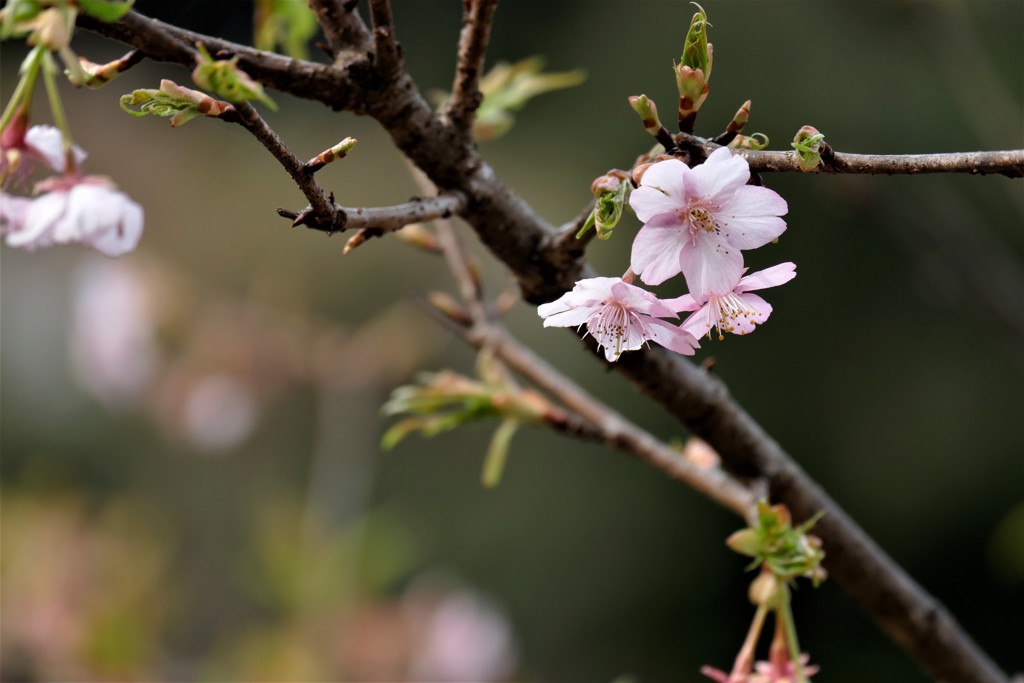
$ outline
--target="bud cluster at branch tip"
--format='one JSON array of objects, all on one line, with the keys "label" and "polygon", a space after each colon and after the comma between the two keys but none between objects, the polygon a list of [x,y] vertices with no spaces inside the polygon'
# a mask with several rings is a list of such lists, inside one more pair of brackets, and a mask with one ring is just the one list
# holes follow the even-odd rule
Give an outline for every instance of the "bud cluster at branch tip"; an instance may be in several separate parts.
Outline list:
[{"label": "bud cluster at branch tip", "polygon": [[798,130],[791,145],[796,151],[798,164],[802,172],[815,172],[822,163],[822,154],[829,148],[825,140],[825,136],[812,126],[806,125]]},{"label": "bud cluster at branch tip", "polygon": [[[212,98],[204,93],[181,86],[167,79],[161,79],[160,89],[140,89],[120,97],[120,106],[122,110],[131,115],[139,117],[149,115],[171,118],[171,127],[178,127],[199,116],[221,117],[227,114],[234,114],[236,110],[232,104]],[[131,106],[140,106],[138,111],[128,108]]]},{"label": "bud cluster at branch tip", "polygon": [[328,164],[337,160],[343,159],[358,143],[357,139],[350,137],[346,137],[341,142],[317,155],[305,163],[305,170],[310,173],[315,173]]},{"label": "bud cluster at branch tip", "polygon": [[256,100],[276,111],[277,106],[265,93],[261,84],[252,78],[237,66],[238,60],[237,56],[227,60],[215,60],[200,42],[196,46],[198,52],[197,63],[192,73],[192,79],[200,87],[211,91],[229,102],[238,103]]},{"label": "bud cluster at branch tip", "polygon": [[617,169],[613,169],[593,181],[591,190],[596,200],[596,205],[584,224],[577,233],[576,238],[580,240],[593,226],[599,239],[605,240],[611,238],[612,230],[618,223],[621,218],[630,185],[627,172]]},{"label": "bud cluster at branch tip", "polygon": [[701,6],[694,3],[699,10],[692,18],[687,35],[681,60],[674,68],[676,84],[679,95],[679,106],[678,117],[680,132],[692,133],[697,114],[708,95],[710,78],[713,61],[713,46],[707,40],[708,23],[706,14]]}]

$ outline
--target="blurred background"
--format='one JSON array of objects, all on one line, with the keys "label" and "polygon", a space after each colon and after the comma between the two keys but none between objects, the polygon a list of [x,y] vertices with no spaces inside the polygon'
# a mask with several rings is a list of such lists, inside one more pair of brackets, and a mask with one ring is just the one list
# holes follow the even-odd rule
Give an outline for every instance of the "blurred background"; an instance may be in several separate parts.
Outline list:
[{"label": "blurred background", "polygon": [[[430,440],[412,436],[391,452],[380,452],[382,401],[421,369],[451,368],[472,376],[475,357],[425,315],[415,297],[431,290],[455,291],[440,259],[394,239],[375,240],[343,258],[344,237],[290,229],[275,208],[300,209],[306,202],[274,160],[243,129],[206,119],[172,130],[163,119],[131,119],[118,110],[119,95],[169,79],[188,84],[185,68],[144,63],[99,92],[63,91],[76,141],[90,153],[85,171],[109,176],[146,210],[146,230],[138,252],[114,261],[76,247],[2,254],[2,675],[4,680],[431,681],[697,681],[703,663],[728,669],[750,622],[745,561],[723,545],[740,521],[638,461],[541,430],[520,430],[501,486],[487,491],[479,483],[481,461],[494,424],[476,424]],[[1024,669],[1020,617],[1024,604],[1024,300],[1024,195],[1020,180],[969,176],[837,177],[782,175],[764,179],[790,202],[789,228],[778,244],[749,254],[752,269],[795,260],[800,277],[767,295],[776,312],[756,336],[705,343],[696,360],[711,358],[736,398],[889,553],[945,604],[1006,671]],[[1014,0],[967,2],[706,2],[715,54],[711,94],[698,119],[698,134],[717,135],[744,99],[754,100],[747,132],[762,131],[782,150],[802,124],[813,124],[840,151],[908,154],[1024,147],[1024,5]],[[586,69],[584,85],[538,98],[519,114],[512,132],[482,149],[503,178],[553,224],[570,220],[588,200],[590,181],[612,167],[626,167],[651,144],[625,99],[644,92],[670,113],[675,95],[672,73],[693,8],[683,1],[514,1],[499,6],[488,64],[542,54],[551,70]],[[281,111],[266,117],[301,159],[352,135],[361,141],[353,154],[317,176],[346,205],[391,205],[419,193],[403,162],[375,122],[271,92]],[[836,585],[796,593],[797,628],[823,680],[927,680]],[[687,433],[560,330],[544,330],[531,307],[519,303],[507,316],[510,327],[586,387],[665,440]],[[462,4],[454,0],[393,0],[396,24],[410,70],[424,90],[450,88]],[[137,1],[139,11],[237,41],[251,40],[252,3]],[[592,243],[588,254],[603,273],[622,273],[637,222],[627,215],[611,241]],[[124,48],[79,32],[73,46],[96,63],[120,56]],[[10,98],[24,46],[3,45],[2,99]],[[510,286],[506,274],[475,245],[492,296]],[[51,121],[40,96],[36,122]]]}]

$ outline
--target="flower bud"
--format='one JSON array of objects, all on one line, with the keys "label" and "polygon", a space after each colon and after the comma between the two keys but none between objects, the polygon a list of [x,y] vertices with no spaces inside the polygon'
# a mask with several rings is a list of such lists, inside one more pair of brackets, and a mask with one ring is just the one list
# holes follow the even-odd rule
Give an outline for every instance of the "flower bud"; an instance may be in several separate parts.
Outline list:
[{"label": "flower bud", "polygon": [[336,145],[322,152],[305,163],[306,171],[315,172],[319,170],[329,163],[344,158],[356,145],[358,141],[355,138],[347,137]]},{"label": "flower bud", "polygon": [[121,58],[104,64],[97,64],[79,55],[78,59],[84,78],[82,83],[76,83],[76,85],[83,85],[92,89],[98,88],[108,83],[116,78],[122,73],[142,59],[139,51],[133,50]]},{"label": "flower bud", "polygon": [[749,118],[752,104],[751,100],[747,100],[737,111],[732,120],[728,125],[726,129],[726,133],[733,133],[737,134],[741,133]]},{"label": "flower bud", "polygon": [[785,584],[770,572],[766,571],[762,571],[754,580],[751,584],[748,592],[748,596],[752,604],[760,606],[772,607],[777,603],[781,596],[781,592],[785,590]]},{"label": "flower bud", "polygon": [[807,125],[800,128],[797,132],[791,145],[796,150],[798,165],[803,172],[815,172],[822,163],[821,153],[828,147],[824,140],[825,136],[812,126]]},{"label": "flower bud", "polygon": [[658,116],[656,104],[645,95],[639,96],[630,96],[628,100],[631,107],[638,115],[641,119],[644,129],[653,136],[657,136],[660,131],[663,127]]}]

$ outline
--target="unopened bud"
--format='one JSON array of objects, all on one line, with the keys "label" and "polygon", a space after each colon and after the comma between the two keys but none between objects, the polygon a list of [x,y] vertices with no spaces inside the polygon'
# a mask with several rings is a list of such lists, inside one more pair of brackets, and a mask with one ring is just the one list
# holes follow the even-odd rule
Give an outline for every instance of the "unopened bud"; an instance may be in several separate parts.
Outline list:
[{"label": "unopened bud", "polygon": [[754,580],[751,584],[748,593],[749,599],[754,605],[772,607],[777,603],[781,596],[781,591],[785,590],[784,584],[774,575],[770,572],[766,571],[762,571]]},{"label": "unopened bud", "polygon": [[797,132],[791,145],[796,150],[798,165],[803,172],[815,172],[822,163],[822,152],[826,149],[827,145],[824,140],[825,136],[812,126],[803,126]]},{"label": "unopened bud", "polygon": [[472,324],[472,319],[462,306],[448,293],[439,291],[432,291],[427,294],[427,299],[428,303],[445,316],[463,327]]},{"label": "unopened bud", "polygon": [[332,162],[343,158],[357,145],[357,140],[351,137],[347,137],[336,145],[322,152],[305,163],[306,170],[310,172],[315,172]]},{"label": "unopened bud", "polygon": [[737,134],[741,133],[749,118],[752,104],[751,100],[747,100],[739,109],[734,116],[732,120],[728,125],[726,129],[726,133],[733,133]]},{"label": "unopened bud", "polygon": [[84,82],[78,84],[94,89],[98,88],[115,79],[122,73],[141,60],[141,55],[138,51],[134,50],[120,58],[104,64],[98,64],[79,56],[78,60],[84,75]]},{"label": "unopened bud", "polygon": [[657,109],[655,103],[645,95],[631,96],[628,99],[630,105],[640,118],[643,126],[646,131],[653,136],[657,136],[659,132],[663,127],[658,116]]}]

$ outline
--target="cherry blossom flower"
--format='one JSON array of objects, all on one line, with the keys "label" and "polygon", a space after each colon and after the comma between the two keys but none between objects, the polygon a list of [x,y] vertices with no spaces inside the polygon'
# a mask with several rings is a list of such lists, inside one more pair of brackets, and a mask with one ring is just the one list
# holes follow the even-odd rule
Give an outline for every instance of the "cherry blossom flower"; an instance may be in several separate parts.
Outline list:
[{"label": "cherry blossom flower", "polygon": [[711,154],[703,164],[691,169],[678,159],[671,159],[652,164],[642,177],[640,186],[631,193],[629,202],[644,225],[636,236],[632,249],[631,266],[646,284],[659,284],[679,273],[684,275],[690,292],[699,298],[710,292],[728,291],[742,272],[743,263],[740,251],[760,247],[779,236],[787,227],[781,216],[787,212],[787,204],[778,194],[767,188],[747,185],[750,175],[747,161],[724,147]]},{"label": "cherry blossom flower", "polygon": [[786,262],[743,277],[737,277],[732,284],[721,293],[710,293],[698,299],[689,294],[664,302],[672,308],[681,311],[695,311],[682,322],[681,328],[698,338],[706,335],[710,336],[712,328],[717,328],[719,339],[723,339],[725,333],[744,335],[754,331],[755,326],[766,321],[773,309],[763,298],[749,292],[783,284],[796,277],[795,264]]},{"label": "cherry blossom flower", "polygon": [[5,235],[8,246],[30,250],[47,247],[55,244],[82,243],[108,256],[120,256],[135,249],[143,229],[143,209],[126,195],[116,190],[108,179],[96,175],[74,178],[53,178],[37,184],[37,189],[45,193],[31,199],[0,193],[0,234]]},{"label": "cherry blossom flower", "polygon": [[[63,136],[59,129],[48,125],[37,125],[26,129],[24,117],[15,117],[0,135],[0,177],[5,185],[19,185],[38,166],[44,166],[59,173],[64,172],[66,164]],[[87,158],[87,153],[76,145],[72,146],[75,165],[80,164]]]},{"label": "cherry blossom flower", "polygon": [[578,281],[573,289],[555,301],[538,307],[538,314],[543,318],[545,327],[577,327],[586,324],[588,331],[604,349],[606,359],[611,362],[616,361],[622,352],[639,349],[649,341],[653,341],[681,354],[692,355],[699,344],[691,333],[659,318],[677,318],[677,311],[645,290],[626,283],[620,278],[598,277]]}]

